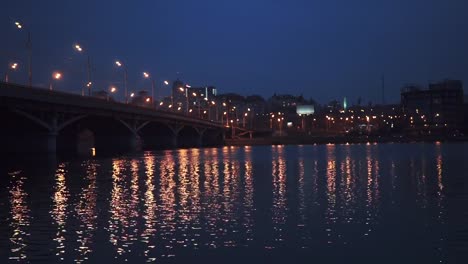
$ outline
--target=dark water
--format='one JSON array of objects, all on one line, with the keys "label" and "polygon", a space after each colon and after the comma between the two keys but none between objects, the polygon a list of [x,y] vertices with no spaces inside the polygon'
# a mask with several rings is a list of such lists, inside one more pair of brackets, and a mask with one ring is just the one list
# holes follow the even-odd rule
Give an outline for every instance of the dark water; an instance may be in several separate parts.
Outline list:
[{"label": "dark water", "polygon": [[21,166],[8,161],[0,172],[0,262],[96,262],[101,261],[138,263],[148,261],[163,263],[298,263],[468,263],[454,254],[464,252],[465,241],[457,237],[467,226],[463,219],[468,203],[466,183],[468,144],[375,144],[371,145],[346,145],[235,147],[149,152],[135,155],[64,162],[35,158]]}]

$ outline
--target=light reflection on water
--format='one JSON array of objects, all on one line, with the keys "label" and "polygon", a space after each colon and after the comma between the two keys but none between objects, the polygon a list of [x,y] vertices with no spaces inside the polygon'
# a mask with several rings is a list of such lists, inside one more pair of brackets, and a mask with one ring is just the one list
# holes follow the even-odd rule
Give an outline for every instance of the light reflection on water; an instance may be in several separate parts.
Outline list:
[{"label": "light reflection on water", "polygon": [[50,213],[53,220],[54,220],[56,227],[56,234],[54,240],[56,243],[56,255],[61,259],[59,260],[64,260],[64,256],[67,250],[65,245],[67,232],[66,228],[66,224],[67,218],[71,211],[69,208],[68,200],[69,198],[69,192],[67,188],[66,179],[66,164],[60,164],[55,174],[56,182],[54,187],[55,191],[52,199],[53,201],[53,207]]},{"label": "light reflection on water", "polygon": [[11,210],[11,214],[10,227],[12,231],[9,239],[11,242],[11,252],[9,258],[11,260],[16,260],[20,261],[25,260],[27,256],[25,248],[27,247],[27,239],[30,234],[28,233],[27,228],[30,224],[31,221],[30,210],[27,203],[28,194],[24,190],[24,182],[27,178],[22,175],[21,171],[9,173],[10,178],[9,199]]},{"label": "light reflection on water", "polygon": [[[146,153],[134,156],[61,163],[56,167],[52,182],[27,169],[8,172],[8,183],[1,184],[0,203],[8,205],[8,216],[2,215],[0,233],[0,244],[9,249],[6,257],[11,261],[33,261],[38,259],[53,262],[61,261],[78,263],[112,258],[116,261],[169,261],[194,252],[216,251],[222,249],[247,249],[252,255],[291,249],[320,251],[347,252],[347,246],[356,250],[379,245],[371,254],[386,254],[412,256],[409,245],[418,244],[414,257],[424,251],[429,259],[445,262],[447,256],[446,247],[447,203],[445,195],[447,172],[465,170],[465,164],[446,158],[452,149],[442,144],[406,145],[369,145],[286,146],[256,147],[230,147],[207,149],[188,149]],[[50,203],[31,207],[32,196]],[[27,185],[32,178],[42,186],[41,190]],[[35,249],[29,249],[30,241],[35,241]],[[385,249],[391,242],[391,252]]]}]

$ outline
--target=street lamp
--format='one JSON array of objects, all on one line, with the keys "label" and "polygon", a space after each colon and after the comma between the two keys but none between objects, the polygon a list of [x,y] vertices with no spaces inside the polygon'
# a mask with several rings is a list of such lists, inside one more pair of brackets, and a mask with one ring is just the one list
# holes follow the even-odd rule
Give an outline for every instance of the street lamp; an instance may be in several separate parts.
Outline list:
[{"label": "street lamp", "polygon": [[[87,55],[87,67],[86,65],[87,71],[87,82],[86,86],[88,90],[88,96],[91,96],[91,85],[92,87],[91,74],[90,57],[88,53]],[[74,47],[74,48],[77,52],[81,53],[83,52],[83,48],[79,44],[75,44]],[[82,96],[84,96],[84,86],[82,89]]]},{"label": "street lamp", "polygon": [[[186,84],[185,87],[179,87],[179,89],[181,92],[185,92],[186,102],[186,113],[188,116],[189,110],[189,105],[188,92],[188,88],[192,87],[191,86]],[[193,96],[196,96],[196,93],[192,93]]]},{"label": "street lamp", "polygon": [[62,78],[62,74],[59,72],[57,71],[52,73],[52,78],[50,82],[49,89],[49,90],[53,90],[53,81],[56,80],[60,80]]},{"label": "street lamp", "polygon": [[[117,88],[115,86],[111,86],[109,89],[110,93],[112,94],[117,92]],[[107,94],[107,101],[109,101],[109,98],[110,100],[109,94]]]},{"label": "street lamp", "polygon": [[[174,94],[174,92],[172,88],[171,91],[171,104],[174,104],[173,100]],[[165,86],[169,86],[169,81],[165,80],[164,79],[163,83]]]},{"label": "street lamp", "polygon": [[[26,46],[28,50],[28,76],[29,86],[32,87],[32,46],[31,35],[29,29],[27,29],[28,37],[26,44]],[[17,21],[16,20],[15,24],[18,29],[22,30],[24,27],[24,25]]]},{"label": "street lamp", "polygon": [[13,71],[15,71],[18,67],[19,64],[15,62],[11,63],[10,63],[7,69],[5,76],[5,82],[8,83],[9,81],[9,75],[8,75],[10,70]]},{"label": "street lamp", "polygon": [[228,112],[224,111],[222,116],[221,117],[221,124],[225,123],[224,122],[224,116],[226,116],[226,126],[228,126],[228,120],[227,113]]},{"label": "street lamp", "polygon": [[[216,105],[216,103],[213,99],[211,102],[211,106],[214,106],[215,108],[215,119],[217,123],[218,120],[218,105]],[[211,116],[211,112],[210,110],[210,114]]]},{"label": "street lamp", "polygon": [[248,113],[246,112],[243,117],[243,127],[245,128],[246,127],[245,124],[245,120],[248,115]]},{"label": "street lamp", "polygon": [[154,96],[155,84],[154,80],[150,75],[149,73],[145,72],[143,72],[143,75],[145,79],[150,79],[152,87],[152,105],[154,108]]},{"label": "street lamp", "polygon": [[128,103],[127,88],[127,80],[128,76],[127,67],[120,62],[121,61],[117,61],[119,60],[115,61],[116,66],[120,68],[121,66],[124,70],[124,91],[125,103]]}]

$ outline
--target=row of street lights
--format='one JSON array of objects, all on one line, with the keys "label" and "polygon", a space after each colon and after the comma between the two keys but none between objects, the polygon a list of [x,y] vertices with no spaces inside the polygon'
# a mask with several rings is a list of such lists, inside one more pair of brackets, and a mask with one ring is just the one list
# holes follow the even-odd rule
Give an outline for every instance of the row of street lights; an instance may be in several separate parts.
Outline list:
[{"label": "row of street lights", "polygon": [[[15,24],[16,28],[20,30],[26,30],[28,35],[26,46],[28,50],[28,82],[30,87],[32,87],[32,47],[31,34],[29,28],[22,23],[16,20]],[[92,86],[91,69],[91,59],[89,54],[87,52],[87,62],[86,64],[87,80],[86,84],[82,87],[81,94],[83,97],[85,94],[85,87],[88,91],[88,96],[92,96],[91,90]],[[117,66],[123,68],[124,72],[124,91],[125,103],[128,103],[128,89],[127,82],[128,74],[127,67],[121,62],[117,60],[115,63]],[[143,78],[151,80],[151,90],[152,104],[154,107],[155,86],[155,82],[151,75],[147,72],[143,72]],[[8,68],[5,74],[5,82],[10,82],[9,73],[18,69],[20,63],[16,62],[13,62],[8,65]],[[55,80],[59,80],[63,77],[62,73],[58,72],[53,72],[51,81],[49,85],[49,89],[53,90],[53,86],[52,82]],[[79,53],[85,53],[84,49],[80,44],[76,43],[73,47]],[[164,85],[169,85],[169,81],[164,81]],[[117,92],[116,88],[114,92]]]},{"label": "row of street lights", "polygon": [[[79,43],[75,43],[73,47],[75,51],[82,54],[85,53],[87,58],[86,63],[87,82],[81,89],[81,95],[85,96],[85,90],[87,90],[88,96],[92,96],[92,85],[93,85],[91,73],[91,59],[89,54]],[[21,23],[17,21],[14,25],[20,30],[26,30],[28,35],[26,45],[28,52],[28,82],[30,87],[32,87],[32,43],[30,30]],[[119,68],[123,68],[124,78],[124,93],[125,103],[129,103],[128,84],[128,71],[126,65],[117,59],[114,64]],[[155,100],[154,101],[156,85],[153,76],[147,71],[142,72],[143,78],[147,79],[151,81],[151,99],[146,97],[145,102],[148,103],[150,102],[154,108]],[[63,74],[58,71],[53,71],[49,85],[49,89],[53,91],[55,82],[63,78]],[[10,78],[9,73],[12,71],[16,71],[20,66],[18,62],[13,62],[8,65],[8,68],[5,74],[5,82],[10,82]],[[186,86],[178,88],[183,92],[185,92],[186,102],[186,113],[187,115],[193,111],[189,106],[189,95],[188,88],[192,88],[188,85],[184,85]],[[201,117],[201,103],[195,92],[191,94],[196,98],[198,107],[198,116]],[[226,125],[229,125],[228,111],[224,111],[221,117],[221,122],[224,122],[224,116],[226,116]],[[208,106],[208,116],[211,113],[210,106],[216,106],[216,101],[211,101],[207,102]],[[171,89],[171,104],[169,108],[174,107],[174,89]],[[109,90],[111,94],[117,93],[118,89],[114,86],[111,86]],[[244,113],[243,118],[244,127],[248,113]],[[169,81],[163,81],[163,85],[169,86]],[[218,108],[216,107],[216,119],[218,119]],[[135,93],[131,92],[130,97],[134,97]],[[225,108],[227,103],[222,103]],[[207,114],[206,109],[202,113]],[[181,110],[180,105],[177,110]],[[109,101],[109,96],[106,97]],[[209,99],[203,98],[207,101]],[[162,101],[160,105],[162,107]]]}]

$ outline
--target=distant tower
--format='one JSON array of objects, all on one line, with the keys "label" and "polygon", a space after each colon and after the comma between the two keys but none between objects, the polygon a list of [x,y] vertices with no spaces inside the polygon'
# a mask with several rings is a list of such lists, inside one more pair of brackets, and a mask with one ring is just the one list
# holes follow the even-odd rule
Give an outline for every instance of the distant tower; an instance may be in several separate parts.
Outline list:
[{"label": "distant tower", "polygon": [[345,96],[343,102],[343,107],[346,112],[347,109],[347,99]]}]

